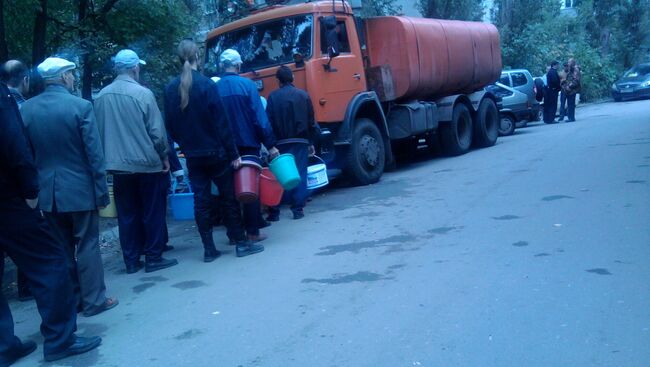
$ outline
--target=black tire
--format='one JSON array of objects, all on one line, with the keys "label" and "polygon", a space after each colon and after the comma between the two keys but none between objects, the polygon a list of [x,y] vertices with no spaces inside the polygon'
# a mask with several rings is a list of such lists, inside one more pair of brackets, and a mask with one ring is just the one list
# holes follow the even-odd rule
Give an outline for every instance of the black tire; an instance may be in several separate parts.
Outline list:
[{"label": "black tire", "polygon": [[472,119],[468,108],[463,103],[459,103],[453,108],[452,121],[448,123],[444,123],[440,124],[440,143],[445,154],[450,155],[460,155],[465,153],[469,150],[472,143]]},{"label": "black tire", "polygon": [[621,102],[622,100],[621,96],[614,96],[613,98],[615,102]]},{"label": "black tire", "polygon": [[473,137],[475,145],[479,147],[486,147],[493,146],[496,142],[499,134],[498,129],[500,125],[499,114],[496,104],[491,98],[484,98],[480,103],[473,126],[473,131],[474,135]]},{"label": "black tire", "polygon": [[510,115],[506,114],[500,116],[499,133],[500,136],[509,136],[513,134],[515,130],[516,124],[515,119]]},{"label": "black tire", "polygon": [[384,141],[377,125],[367,118],[360,118],[355,121],[351,138],[351,145],[348,151],[347,163],[345,171],[354,184],[359,185],[366,185],[378,182],[384,171],[385,165],[385,150]]}]

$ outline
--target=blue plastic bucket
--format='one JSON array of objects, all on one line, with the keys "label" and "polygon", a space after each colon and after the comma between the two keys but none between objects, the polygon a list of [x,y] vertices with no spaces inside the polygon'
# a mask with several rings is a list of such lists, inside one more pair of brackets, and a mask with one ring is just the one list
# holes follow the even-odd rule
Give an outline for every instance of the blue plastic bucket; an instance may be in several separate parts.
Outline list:
[{"label": "blue plastic bucket", "polygon": [[194,196],[188,181],[187,186],[190,192],[186,193],[176,193],[177,182],[175,180],[172,185],[172,192],[169,196],[169,200],[171,209],[174,219],[179,220],[194,220]]}]

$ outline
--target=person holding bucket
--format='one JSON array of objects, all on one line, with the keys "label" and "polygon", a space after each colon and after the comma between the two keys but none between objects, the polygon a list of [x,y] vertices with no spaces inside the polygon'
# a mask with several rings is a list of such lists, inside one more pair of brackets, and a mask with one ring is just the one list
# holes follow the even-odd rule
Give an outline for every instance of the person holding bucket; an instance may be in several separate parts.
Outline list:
[{"label": "person holding bucket", "polygon": [[198,48],[193,41],[187,39],[180,42],[178,49],[178,54],[183,67],[181,75],[170,82],[165,89],[164,99],[165,123],[169,134],[179,145],[185,154],[191,187],[194,193],[194,202],[195,218],[204,248],[204,262],[212,262],[222,254],[216,248],[212,235],[213,224],[211,215],[213,204],[210,184],[214,182],[218,187],[223,218],[229,239],[236,245],[236,255],[240,257],[262,252],[265,248],[248,240],[243,228],[240,208],[235,198],[233,170],[239,168],[241,161],[226,114],[216,84],[198,72]]},{"label": "person holding bucket", "polygon": [[[275,147],[276,141],[274,133],[268,119],[255,84],[250,80],[238,75],[242,64],[241,56],[236,50],[226,49],[220,56],[220,65],[224,73],[217,84],[232,130],[239,154],[243,157],[250,156],[252,163],[258,163],[262,142],[268,150],[271,158],[277,156],[279,152]],[[244,222],[249,239],[256,242],[263,240],[267,237],[259,232],[265,224],[261,213],[260,200],[255,200],[251,202],[243,204]]]},{"label": "person holding bucket", "polygon": [[[293,72],[288,66],[282,66],[275,73],[281,87],[271,93],[268,100],[267,113],[269,119],[278,140],[277,145],[280,153],[284,154],[288,153],[293,155],[300,175],[300,184],[291,190],[285,191],[283,201],[290,204],[294,219],[300,219],[304,217],[304,207],[308,197],[307,182],[307,169],[309,156],[315,154],[314,143],[320,134],[320,129],[315,121],[313,107],[309,95],[304,91],[295,87],[293,83]],[[268,221],[279,221],[279,206],[269,208]]]}]

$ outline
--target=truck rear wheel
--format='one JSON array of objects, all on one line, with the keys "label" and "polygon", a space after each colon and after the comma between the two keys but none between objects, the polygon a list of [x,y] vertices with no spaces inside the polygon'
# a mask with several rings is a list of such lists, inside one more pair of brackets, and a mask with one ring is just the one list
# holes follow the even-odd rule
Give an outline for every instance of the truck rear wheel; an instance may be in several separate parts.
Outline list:
[{"label": "truck rear wheel", "polygon": [[466,153],[469,149],[472,143],[472,122],[471,115],[468,108],[463,103],[459,103],[453,108],[452,121],[448,123],[444,123],[440,124],[440,143],[446,155],[460,155]]},{"label": "truck rear wheel", "polygon": [[385,150],[384,141],[378,127],[370,120],[366,118],[361,118],[356,120],[351,139],[351,145],[348,152],[346,171],[351,180],[358,185],[366,185],[376,183],[380,178],[383,173],[385,164]]},{"label": "truck rear wheel", "polygon": [[500,122],[498,110],[493,100],[489,98],[484,98],[480,104],[476,116],[476,121],[474,121],[474,140],[477,146],[482,147],[487,147],[492,146],[496,143],[499,133],[499,128]]}]

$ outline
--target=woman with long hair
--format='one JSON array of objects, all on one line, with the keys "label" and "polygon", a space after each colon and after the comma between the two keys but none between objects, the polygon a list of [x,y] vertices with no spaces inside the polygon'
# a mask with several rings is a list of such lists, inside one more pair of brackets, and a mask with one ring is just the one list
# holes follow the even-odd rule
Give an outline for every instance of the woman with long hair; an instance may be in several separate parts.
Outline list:
[{"label": "woman with long hair", "polygon": [[178,54],[182,67],[182,73],[167,85],[164,96],[165,123],[169,135],[178,143],[186,158],[190,182],[194,195],[194,207],[196,224],[204,247],[204,262],[212,262],[222,254],[216,248],[212,235],[211,208],[213,204],[210,187],[212,182],[218,187],[223,214],[228,237],[236,246],[237,257],[245,256],[263,251],[265,247],[248,241],[242,223],[240,208],[234,193],[233,169],[237,169],[241,163],[230,126],[228,121],[215,83],[198,72],[199,50],[193,40],[185,39],[178,45]]}]

